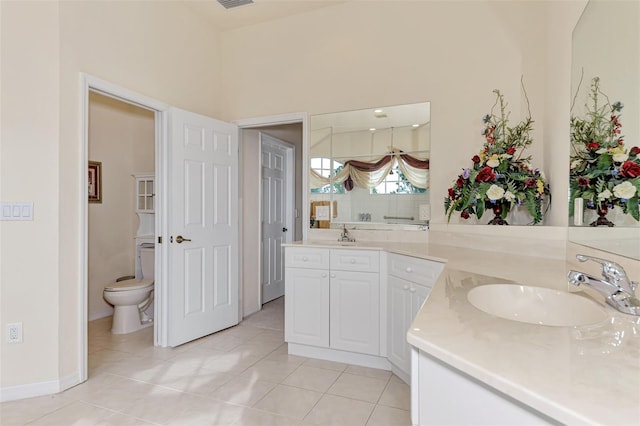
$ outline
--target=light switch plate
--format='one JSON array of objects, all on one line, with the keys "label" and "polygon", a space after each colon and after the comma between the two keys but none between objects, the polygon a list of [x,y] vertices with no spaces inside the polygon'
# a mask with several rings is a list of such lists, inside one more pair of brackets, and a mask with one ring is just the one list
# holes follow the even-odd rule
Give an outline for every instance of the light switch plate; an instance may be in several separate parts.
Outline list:
[{"label": "light switch plate", "polygon": [[316,211],[316,220],[329,220],[330,212],[330,207],[328,206],[316,206],[315,213]]},{"label": "light switch plate", "polygon": [[33,221],[33,202],[0,202],[0,221]]}]

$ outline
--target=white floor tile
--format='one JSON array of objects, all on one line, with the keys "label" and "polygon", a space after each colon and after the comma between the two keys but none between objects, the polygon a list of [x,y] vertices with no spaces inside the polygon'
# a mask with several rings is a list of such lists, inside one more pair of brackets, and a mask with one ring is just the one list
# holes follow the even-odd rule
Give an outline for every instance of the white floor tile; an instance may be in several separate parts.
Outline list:
[{"label": "white floor tile", "polygon": [[283,384],[321,392],[326,392],[341,374],[340,372],[302,365],[286,378],[283,382]]},{"label": "white floor tile", "polygon": [[253,407],[295,419],[302,420],[311,410],[323,395],[322,393],[283,385],[278,385]]},{"label": "white floor tile", "polygon": [[325,394],[307,416],[303,419],[309,423],[321,425],[348,425],[352,426],[365,425],[375,406],[374,404],[333,395]]},{"label": "white floor tile", "polygon": [[93,425],[113,415],[113,411],[98,407],[80,401],[76,401],[42,417],[29,424],[36,426],[41,426],[48,425],[52,426],[67,425]]},{"label": "white floor tile", "polygon": [[327,393],[368,402],[376,403],[381,395],[387,384],[387,380],[383,380],[364,376],[355,375],[347,373],[343,373],[329,389]]},{"label": "white floor tile", "polygon": [[395,408],[377,405],[366,426],[410,426],[411,424],[410,412],[408,411]]},{"label": "white floor tile", "polygon": [[277,385],[275,383],[244,377],[237,377],[225,384],[209,395],[219,400],[246,406],[250,407],[262,398]]}]

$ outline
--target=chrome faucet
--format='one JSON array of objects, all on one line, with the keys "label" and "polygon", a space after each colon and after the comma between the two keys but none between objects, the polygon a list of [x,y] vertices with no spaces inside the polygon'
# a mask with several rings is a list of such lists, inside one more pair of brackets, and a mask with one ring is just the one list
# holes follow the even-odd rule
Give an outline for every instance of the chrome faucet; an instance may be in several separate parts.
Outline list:
[{"label": "chrome faucet", "polygon": [[355,238],[354,238],[350,236],[347,229],[346,228],[346,224],[343,224],[343,230],[340,237],[339,242],[355,242]]},{"label": "chrome faucet", "polygon": [[597,278],[582,272],[571,270],[568,274],[569,284],[577,286],[584,285],[592,288],[605,296],[607,303],[619,311],[628,314],[640,316],[640,300],[636,297],[635,291],[639,283],[630,281],[623,267],[616,263],[599,258],[585,255],[577,254],[576,259],[581,262],[585,262],[590,260],[600,264],[602,269],[602,278]]}]

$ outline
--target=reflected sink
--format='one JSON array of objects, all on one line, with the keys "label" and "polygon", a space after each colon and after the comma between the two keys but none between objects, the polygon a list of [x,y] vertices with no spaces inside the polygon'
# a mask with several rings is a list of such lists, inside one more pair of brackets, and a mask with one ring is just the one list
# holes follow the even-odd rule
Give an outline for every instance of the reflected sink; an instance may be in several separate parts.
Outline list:
[{"label": "reflected sink", "polygon": [[553,326],[573,326],[593,324],[603,321],[608,317],[605,311],[594,302],[584,297],[574,294],[545,288],[513,284],[490,284],[473,288],[468,294],[467,298],[472,305],[484,312],[505,319],[533,324]]}]

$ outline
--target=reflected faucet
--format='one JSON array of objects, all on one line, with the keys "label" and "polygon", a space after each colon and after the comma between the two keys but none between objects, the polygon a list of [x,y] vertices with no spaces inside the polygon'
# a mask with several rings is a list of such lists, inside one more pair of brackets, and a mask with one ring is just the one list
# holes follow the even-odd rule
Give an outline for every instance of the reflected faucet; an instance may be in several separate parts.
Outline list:
[{"label": "reflected faucet", "polygon": [[355,242],[355,238],[351,237],[349,234],[347,229],[346,228],[346,224],[343,224],[343,230],[341,234],[340,239],[337,240],[340,242]]},{"label": "reflected faucet", "polygon": [[602,278],[597,278],[585,273],[573,270],[569,271],[568,276],[569,284],[577,286],[585,285],[597,291],[605,297],[608,304],[623,313],[640,316],[640,301],[635,295],[635,291],[638,285],[638,282],[630,281],[623,267],[616,263],[599,258],[585,255],[577,254],[576,259],[581,262],[585,262],[590,260],[600,264],[602,269]]}]

